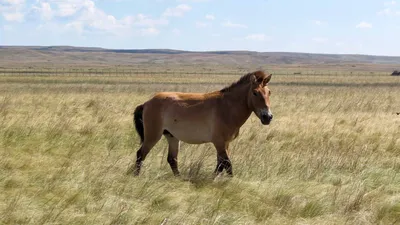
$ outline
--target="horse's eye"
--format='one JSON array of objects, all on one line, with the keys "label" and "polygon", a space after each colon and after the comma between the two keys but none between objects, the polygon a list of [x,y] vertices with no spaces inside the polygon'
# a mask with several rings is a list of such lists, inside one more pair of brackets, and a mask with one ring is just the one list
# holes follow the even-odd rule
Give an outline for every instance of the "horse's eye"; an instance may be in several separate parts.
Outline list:
[{"label": "horse's eye", "polygon": [[256,96],[259,94],[255,91],[253,91],[253,95]]}]

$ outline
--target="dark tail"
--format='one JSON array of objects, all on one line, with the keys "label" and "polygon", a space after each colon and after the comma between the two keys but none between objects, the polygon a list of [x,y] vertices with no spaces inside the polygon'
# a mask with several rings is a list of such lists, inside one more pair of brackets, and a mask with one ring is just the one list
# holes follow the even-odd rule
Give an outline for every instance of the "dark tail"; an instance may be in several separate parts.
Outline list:
[{"label": "dark tail", "polygon": [[144,104],[137,106],[134,112],[134,122],[136,130],[140,137],[141,143],[143,143],[144,139],[144,134],[143,117],[143,112]]}]

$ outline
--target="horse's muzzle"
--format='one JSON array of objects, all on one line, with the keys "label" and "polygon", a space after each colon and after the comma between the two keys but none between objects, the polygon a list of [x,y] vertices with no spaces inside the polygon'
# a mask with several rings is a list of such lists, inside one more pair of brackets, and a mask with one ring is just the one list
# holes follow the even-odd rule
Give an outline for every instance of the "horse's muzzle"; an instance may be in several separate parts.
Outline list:
[{"label": "horse's muzzle", "polygon": [[269,125],[271,122],[273,118],[273,115],[271,114],[262,114],[260,120],[261,118],[261,123],[264,125]]}]

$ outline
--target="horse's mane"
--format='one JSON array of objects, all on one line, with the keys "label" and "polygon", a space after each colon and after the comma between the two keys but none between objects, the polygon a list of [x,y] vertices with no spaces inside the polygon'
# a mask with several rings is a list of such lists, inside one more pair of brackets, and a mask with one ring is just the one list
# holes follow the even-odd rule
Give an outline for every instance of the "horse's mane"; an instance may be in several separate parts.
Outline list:
[{"label": "horse's mane", "polygon": [[263,71],[259,70],[257,71],[248,73],[242,76],[239,80],[224,88],[220,90],[221,93],[225,93],[230,91],[235,88],[242,85],[247,84],[250,82],[250,77],[253,75],[255,75],[257,80],[262,79],[263,79],[267,76],[266,75]]}]

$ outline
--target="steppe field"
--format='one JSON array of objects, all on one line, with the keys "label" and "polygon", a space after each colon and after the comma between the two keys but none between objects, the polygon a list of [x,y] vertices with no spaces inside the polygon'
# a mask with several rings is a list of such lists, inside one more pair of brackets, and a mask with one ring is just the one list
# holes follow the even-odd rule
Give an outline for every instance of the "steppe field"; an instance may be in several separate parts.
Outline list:
[{"label": "steppe field", "polygon": [[0,73],[0,224],[241,224],[363,224],[400,224],[400,114],[400,78],[387,74],[363,72],[357,73],[344,72],[325,75],[300,73],[295,74],[283,73],[274,75],[269,86],[272,92],[271,100],[274,119],[269,126],[263,126],[253,114],[242,128],[239,137],[229,146],[234,177],[222,176],[214,179],[213,174],[216,163],[216,152],[212,144],[196,145],[182,143],[178,159],[182,177],[175,178],[167,162],[167,142],[164,138],[155,146],[145,160],[141,175],[136,177],[125,173],[134,161],[140,143],[132,122],[132,114],[135,107],[145,101],[158,91],[206,92],[220,89],[236,81],[242,75],[258,68],[246,68],[234,74],[221,71],[196,74],[203,69],[192,66],[189,73],[163,73],[161,66],[158,73],[86,74],[58,74]]}]

